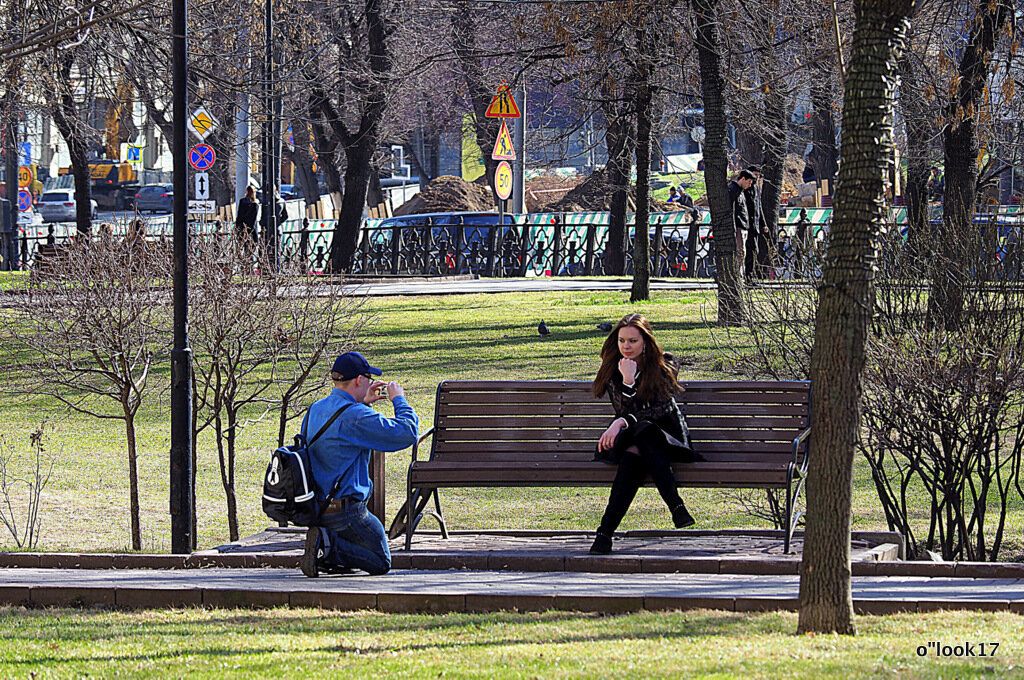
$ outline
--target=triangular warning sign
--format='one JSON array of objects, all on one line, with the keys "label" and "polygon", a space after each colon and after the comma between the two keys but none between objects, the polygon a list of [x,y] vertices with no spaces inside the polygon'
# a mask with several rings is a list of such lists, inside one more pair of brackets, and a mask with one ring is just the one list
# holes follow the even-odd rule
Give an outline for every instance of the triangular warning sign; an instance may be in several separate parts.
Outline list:
[{"label": "triangular warning sign", "polygon": [[507,86],[498,87],[498,91],[492,100],[485,113],[485,117],[508,118],[520,118],[521,114],[513,96]]},{"label": "triangular warning sign", "polygon": [[500,130],[495,143],[492,153],[492,159],[497,160],[515,160],[516,157],[513,143],[506,122],[502,119]]}]

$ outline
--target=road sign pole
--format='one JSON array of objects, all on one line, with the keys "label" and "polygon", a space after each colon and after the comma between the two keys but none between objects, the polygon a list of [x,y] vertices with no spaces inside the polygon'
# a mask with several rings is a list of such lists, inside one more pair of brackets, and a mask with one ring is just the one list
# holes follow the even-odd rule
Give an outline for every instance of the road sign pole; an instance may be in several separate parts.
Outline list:
[{"label": "road sign pole", "polygon": [[176,554],[187,554],[193,549],[195,536],[193,530],[192,400],[191,383],[192,365],[188,334],[188,262],[189,238],[187,217],[187,180],[186,145],[188,108],[187,101],[187,17],[186,0],[172,0],[173,125],[173,242],[174,262],[173,285],[174,328],[171,355],[171,430],[170,477],[171,551]]},{"label": "road sign pole", "polygon": [[519,110],[521,115],[515,119],[513,140],[516,153],[516,158],[513,165],[514,174],[513,191],[513,212],[520,214],[525,213],[524,195],[525,150],[526,93],[525,76],[519,89]]},{"label": "road sign pole", "polygon": [[18,199],[19,187],[18,174],[19,170],[18,161],[17,124],[14,105],[16,88],[9,86],[5,104],[7,113],[6,130],[6,144],[4,150],[6,165],[6,181],[5,186],[8,203],[9,213],[6,217],[7,225],[0,219],[0,229],[2,229],[3,269],[8,271],[16,269],[16,258],[11,258],[11,253],[16,251],[18,224]]}]

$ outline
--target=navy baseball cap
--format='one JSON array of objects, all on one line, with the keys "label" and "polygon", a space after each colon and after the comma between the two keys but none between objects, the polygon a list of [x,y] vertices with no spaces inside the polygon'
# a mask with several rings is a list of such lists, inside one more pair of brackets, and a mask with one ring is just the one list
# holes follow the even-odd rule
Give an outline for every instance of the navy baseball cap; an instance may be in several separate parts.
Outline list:
[{"label": "navy baseball cap", "polygon": [[350,380],[360,375],[364,375],[369,374],[378,376],[382,375],[382,370],[372,366],[368,363],[364,356],[358,352],[348,352],[337,357],[332,368],[332,373],[342,375],[341,380]]}]

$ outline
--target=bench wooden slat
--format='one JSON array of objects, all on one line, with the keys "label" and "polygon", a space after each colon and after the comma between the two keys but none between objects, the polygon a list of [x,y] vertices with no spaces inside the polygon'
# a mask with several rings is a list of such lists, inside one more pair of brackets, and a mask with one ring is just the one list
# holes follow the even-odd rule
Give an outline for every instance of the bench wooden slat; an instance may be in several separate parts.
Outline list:
[{"label": "bench wooden slat", "polygon": [[[440,386],[442,391],[452,392],[501,391],[542,392],[576,390],[590,392],[591,381],[443,381]],[[679,384],[688,390],[709,391],[719,393],[735,391],[764,391],[775,392],[792,391],[809,392],[809,383],[804,381],[684,381]]]},{"label": "bench wooden slat", "polygon": [[[595,444],[593,440],[564,440],[542,440],[520,441],[511,440],[463,441],[436,441],[434,448],[435,453],[479,451],[484,444],[488,450],[503,452],[530,451],[539,453],[546,452],[556,453],[570,451],[594,450]],[[792,442],[740,442],[718,441],[694,441],[694,449],[702,454],[721,452],[775,453],[792,455]]]},{"label": "bench wooden slat", "polygon": [[788,405],[766,404],[761,405],[743,404],[685,403],[681,403],[680,407],[684,415],[713,415],[717,416],[732,415],[773,416],[807,416],[807,405]]},{"label": "bench wooden slat", "polygon": [[[612,415],[579,415],[575,414],[555,415],[516,415],[502,414],[466,416],[447,414],[437,416],[436,425],[440,428],[474,427],[478,428],[509,427],[552,427],[575,428],[605,428],[611,423]],[[763,428],[789,430],[804,430],[807,426],[807,418],[798,416],[762,417],[737,416],[731,417],[703,416],[692,414],[686,418],[690,429],[706,428],[748,430]]]},{"label": "bench wooden slat", "polygon": [[[525,427],[518,424],[511,424],[499,428],[469,428],[465,429],[446,427],[437,430],[434,435],[436,441],[487,441],[520,440],[524,441],[573,440],[596,441],[605,428],[586,428],[576,427],[561,429],[549,427]],[[752,429],[695,429],[691,431],[692,441],[755,441],[792,442],[799,433],[800,429],[791,429],[760,430]]]},{"label": "bench wooden slat", "polygon": [[[597,463],[568,463],[557,467],[541,464],[524,464],[511,468],[505,462],[489,465],[485,463],[467,470],[463,464],[447,468],[442,464],[419,468],[414,465],[410,473],[413,485],[449,486],[586,486],[611,484],[616,472],[616,467]],[[714,486],[746,485],[753,484],[772,486],[785,483],[785,469],[779,466],[743,463],[695,464],[675,467],[674,471],[677,481],[683,484],[699,483]]]},{"label": "bench wooden slat", "polygon": [[[595,400],[589,393],[552,391],[532,393],[516,392],[462,392],[458,393],[442,392],[440,396],[441,404],[519,404],[523,403],[536,404],[569,404],[590,403]],[[729,392],[725,393],[685,393],[677,399],[680,403],[709,404],[807,404],[809,397],[807,392],[780,392],[776,393],[756,392]]]},{"label": "bench wooden slat", "polygon": [[[493,463],[516,464],[520,462],[533,463],[542,463],[547,462],[553,465],[558,465],[564,462],[581,463],[594,463],[594,445],[585,449],[569,450],[553,453],[549,451],[532,451],[528,449],[516,451],[498,451],[477,449],[470,451],[448,451],[436,457],[431,463],[459,463],[466,467],[471,467],[485,463]],[[721,462],[754,463],[772,466],[785,466],[792,458],[791,454],[783,455],[776,453],[755,453],[740,451],[732,452],[716,452],[711,463]]]}]

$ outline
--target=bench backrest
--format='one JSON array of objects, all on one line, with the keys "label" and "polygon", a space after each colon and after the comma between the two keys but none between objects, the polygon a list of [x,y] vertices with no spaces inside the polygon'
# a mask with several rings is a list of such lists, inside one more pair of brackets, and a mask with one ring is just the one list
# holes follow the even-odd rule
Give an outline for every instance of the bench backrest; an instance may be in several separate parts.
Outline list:
[{"label": "bench backrest", "polygon": [[[591,382],[561,381],[444,381],[438,387],[432,453],[432,460],[511,463],[517,461],[541,460],[592,461],[597,439],[615,415],[607,398],[595,399],[590,393]],[[711,461],[750,462],[792,461],[792,441],[809,424],[810,382],[681,381],[684,391],[677,399],[687,421],[695,449]]]}]

